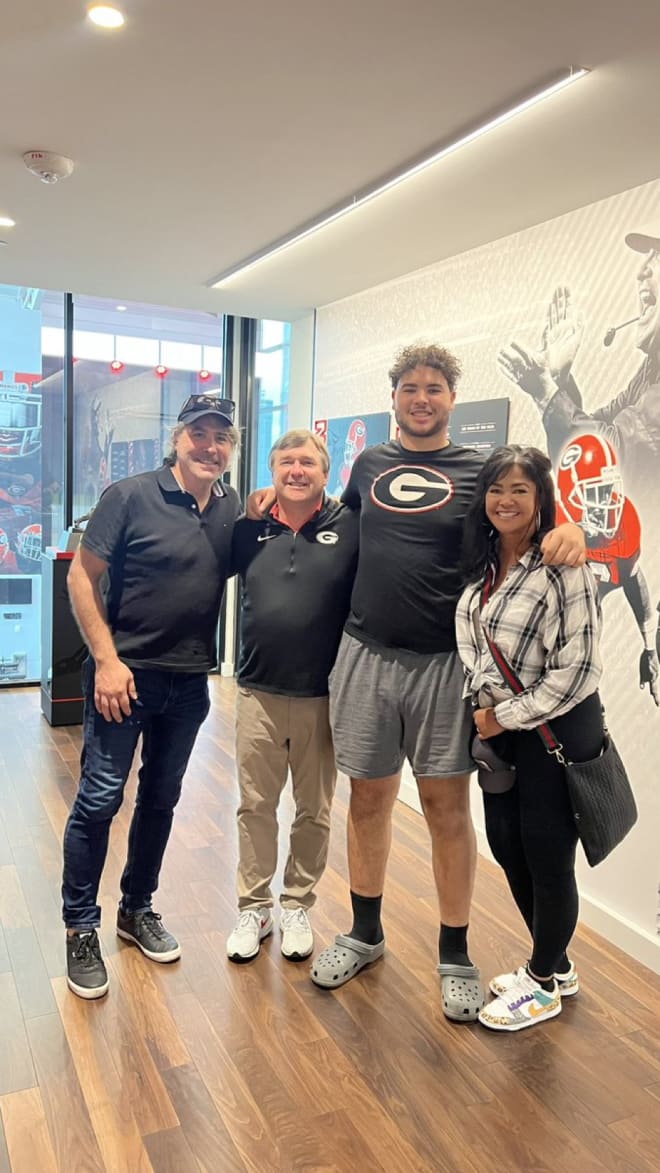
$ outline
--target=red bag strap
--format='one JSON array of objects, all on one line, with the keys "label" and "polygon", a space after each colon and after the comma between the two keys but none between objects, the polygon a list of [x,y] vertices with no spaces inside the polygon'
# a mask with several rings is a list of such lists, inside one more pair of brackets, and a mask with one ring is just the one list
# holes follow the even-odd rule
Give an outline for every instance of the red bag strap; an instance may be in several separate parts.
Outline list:
[{"label": "red bag strap", "polygon": [[[484,625],[482,625],[483,634],[492,656],[505,683],[514,693],[518,695],[525,691],[521,681],[500,650],[490,637]],[[564,761],[562,755],[562,745],[555,737],[551,728],[546,722],[535,728],[542,740],[548,753],[554,754],[563,765]],[[481,608],[485,605],[490,597],[495,579],[495,571],[492,566],[484,581],[481,593]]]}]

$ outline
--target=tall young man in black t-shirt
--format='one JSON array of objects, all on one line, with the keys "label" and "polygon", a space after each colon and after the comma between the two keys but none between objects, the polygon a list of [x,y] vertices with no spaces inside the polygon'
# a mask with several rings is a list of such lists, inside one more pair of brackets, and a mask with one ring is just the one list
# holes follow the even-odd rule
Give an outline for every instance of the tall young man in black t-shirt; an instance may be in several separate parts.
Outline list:
[{"label": "tall young man in black t-shirt", "polygon": [[[405,757],[411,761],[431,838],[433,867],[441,912],[439,964],[444,1014],[459,1021],[474,1021],[484,999],[480,977],[468,954],[467,933],[476,859],[476,842],[469,809],[469,708],[463,696],[464,676],[456,651],[453,614],[460,589],[459,566],[463,522],[482,459],[476,451],[451,445],[447,432],[461,366],[448,351],[435,345],[403,349],[390,372],[394,411],[401,438],[365,451],[355,462],[343,500],[361,511],[360,552],[350,614],[331,681],[331,717],[337,764],[352,779],[347,844],[354,925],[312,963],[312,980],[328,989],[342,985],[385,951],[380,909],[391,836],[391,817]],[[583,539],[577,527],[569,526],[549,534],[547,556],[561,562],[582,558]]]},{"label": "tall young man in black t-shirt", "polygon": [[231,401],[205,395],[192,397],[183,407],[165,466],[113,484],[105,491],[87,527],[68,578],[71,603],[91,656],[83,666],[84,719],[80,785],[64,834],[63,914],[67,930],[67,981],[78,996],[92,1000],[105,994],[109,985],[97,935],[101,913],[97,894],[107,852],[110,823],[122,804],[124,788],[141,734],[142,758],[136,804],[129,834],[127,862],[121,880],[122,897],[117,916],[117,932],[157,963],[176,960],[181,948],[151,906],[184,774],[198,731],[209,709],[207,673],[216,663],[215,635],[220,605],[230,567],[231,536],[241,506],[235,491],[220,482],[238,440]]}]

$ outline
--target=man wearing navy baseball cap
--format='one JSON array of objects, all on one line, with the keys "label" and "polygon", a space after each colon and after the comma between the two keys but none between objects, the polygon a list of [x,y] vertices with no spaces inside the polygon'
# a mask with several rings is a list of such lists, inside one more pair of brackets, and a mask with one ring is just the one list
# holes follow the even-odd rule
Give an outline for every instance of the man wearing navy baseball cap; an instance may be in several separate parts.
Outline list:
[{"label": "man wearing navy baseball cap", "polygon": [[216,664],[215,632],[230,564],[233,527],[242,507],[236,492],[221,482],[238,442],[233,401],[207,394],[190,397],[182,406],[163,467],[109,485],[94,511],[71,566],[68,583],[74,613],[90,653],[81,672],[85,702],[80,786],[64,834],[63,914],[67,932],[67,982],[74,993],[87,1000],[103,996],[109,987],[98,936],[101,914],[98,891],[107,852],[111,822],[120,807],[138,741],[142,737],[141,769],[117,916],[117,933],[154,962],[172,962],[180,956],[180,946],[151,905],[189,757],[209,707],[207,674]]},{"label": "man wearing navy baseball cap", "polygon": [[178,422],[182,424],[189,424],[203,417],[218,417],[230,429],[234,424],[235,403],[231,400],[219,397],[213,394],[199,394],[190,396],[182,406],[178,416]]}]

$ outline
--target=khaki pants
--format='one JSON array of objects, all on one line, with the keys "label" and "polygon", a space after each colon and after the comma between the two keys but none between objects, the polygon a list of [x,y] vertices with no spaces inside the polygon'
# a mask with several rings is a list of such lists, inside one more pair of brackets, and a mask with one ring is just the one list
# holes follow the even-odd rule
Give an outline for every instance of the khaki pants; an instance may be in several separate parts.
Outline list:
[{"label": "khaki pants", "polygon": [[238,815],[239,840],[238,909],[273,905],[270,885],[277,865],[278,830],[277,807],[290,769],[296,811],[290,834],[289,851],[284,873],[281,902],[284,907],[301,906],[309,910],[315,900],[314,889],[325,868],[329,843],[330,811],[336,780],[336,772],[328,715],[328,698],[295,698],[239,687],[237,697],[237,732],[236,755],[240,795]]}]

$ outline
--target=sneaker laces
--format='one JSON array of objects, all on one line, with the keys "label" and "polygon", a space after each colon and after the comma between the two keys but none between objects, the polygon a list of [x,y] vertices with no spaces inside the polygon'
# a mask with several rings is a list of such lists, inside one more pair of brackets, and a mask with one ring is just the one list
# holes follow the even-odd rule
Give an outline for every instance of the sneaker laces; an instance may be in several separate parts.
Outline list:
[{"label": "sneaker laces", "polygon": [[254,909],[247,909],[240,913],[234,931],[243,931],[252,930],[254,920],[256,920],[258,927],[261,928],[261,915]]},{"label": "sneaker laces", "polygon": [[146,925],[147,929],[158,939],[162,940],[168,935],[166,930],[162,924],[162,915],[157,913],[150,909],[144,911],[141,917],[142,923]]},{"label": "sneaker laces", "polygon": [[519,1002],[529,1000],[530,996],[536,995],[539,991],[544,992],[540,982],[531,976],[526,968],[518,971],[517,979],[515,983],[507,989],[506,993],[501,996],[509,1006]]},{"label": "sneaker laces", "polygon": [[101,960],[100,944],[95,929],[88,932],[78,935],[74,945],[73,952],[76,959],[84,965],[89,965]]},{"label": "sneaker laces", "polygon": [[307,931],[309,927],[308,917],[305,910],[301,906],[296,908],[285,908],[282,913],[282,920],[286,928],[297,928]]}]

